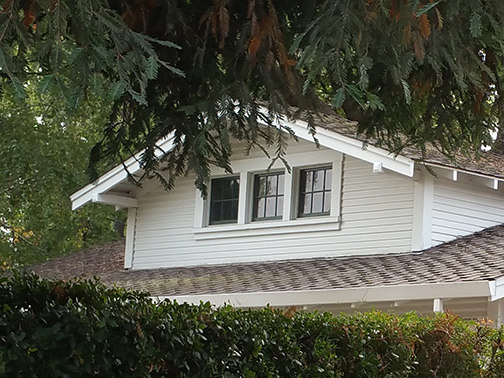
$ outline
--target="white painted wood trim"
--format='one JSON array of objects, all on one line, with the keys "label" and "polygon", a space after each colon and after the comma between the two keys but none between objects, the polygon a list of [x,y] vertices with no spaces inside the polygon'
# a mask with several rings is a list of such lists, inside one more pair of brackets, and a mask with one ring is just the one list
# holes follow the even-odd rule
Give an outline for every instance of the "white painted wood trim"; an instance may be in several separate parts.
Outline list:
[{"label": "white painted wood trim", "polygon": [[284,186],[284,206],[282,220],[284,221],[288,221],[294,218],[295,210],[295,205],[293,195],[295,198],[295,193],[294,189],[295,181],[294,182],[295,177],[291,168],[291,172],[285,171]]},{"label": "white painted wood trim", "polygon": [[133,264],[134,246],[135,233],[136,225],[136,219],[137,209],[133,207],[128,209],[127,227],[126,240],[125,250],[124,269],[131,269]]},{"label": "white painted wood trim", "polygon": [[492,295],[491,300],[493,301],[497,300],[502,299],[504,298],[504,277],[501,277],[493,281],[492,291]]},{"label": "white painted wood trim", "polygon": [[412,232],[412,236],[411,251],[420,251],[424,249],[424,232],[423,225],[424,221],[425,195],[425,187],[424,172],[418,172],[418,177],[414,181],[414,196],[413,215]]},{"label": "white painted wood trim", "polygon": [[[439,164],[428,162],[422,163],[423,165],[440,169],[440,171],[445,171],[446,173],[439,175],[447,178],[453,179],[454,175],[451,171],[456,171],[458,172],[456,176],[454,176],[458,178],[458,173],[463,173],[471,176],[475,176],[488,179],[495,180],[502,182],[504,181],[504,178],[500,177],[496,177],[491,175],[479,173],[477,172],[464,170],[464,169],[460,167],[454,168]],[[491,185],[494,186],[494,184]]]},{"label": "white painted wood trim", "polygon": [[[408,158],[401,156],[396,156],[385,150],[372,146],[364,146],[363,142],[320,127],[317,127],[316,137],[320,145],[342,153],[346,154],[373,164],[376,162],[381,162],[383,167],[404,175],[413,178],[415,162]],[[314,140],[313,135],[310,133],[307,122],[301,120],[291,121],[284,118],[277,121],[276,127],[284,125],[293,130],[297,137],[310,141]],[[261,111],[265,114],[268,114],[267,108],[261,107]]]},{"label": "white painted wood trim", "polygon": [[175,300],[179,303],[199,304],[201,300],[205,302],[209,301],[214,305],[230,304],[237,307],[263,307],[268,304],[272,306],[295,306],[368,302],[373,302],[410,300],[432,300],[436,298],[457,298],[490,297],[490,286],[488,281],[475,281],[473,282],[465,282],[388,286],[352,288],[348,289],[314,290],[274,292],[236,293],[208,295],[162,296],[154,297],[159,300],[167,299]]},{"label": "white painted wood trim", "polygon": [[[140,160],[144,150],[127,159],[124,165],[119,165],[114,168],[103,175],[94,183],[88,185],[71,195],[70,199],[72,202],[72,210],[76,210],[78,208],[91,201],[96,194],[102,194],[109,190],[122,181],[128,179],[128,172],[131,174],[135,174],[142,169],[141,168]],[[165,152],[169,151],[173,147],[174,137],[173,133],[166,138],[162,140],[158,143],[158,147],[155,151],[155,156],[160,157]]]},{"label": "white painted wood trim", "polygon": [[339,160],[332,163],[332,178],[331,201],[331,208],[330,212],[331,216],[339,220],[341,215],[342,197],[342,191],[343,165],[343,161]]},{"label": "white painted wood trim", "polygon": [[[209,226],[208,221],[209,216],[208,201],[203,199],[196,191],[193,232],[196,240],[219,239],[233,237],[271,235],[304,231],[301,226],[310,226],[321,225],[318,229],[311,227],[307,231],[332,231],[340,229],[343,164],[343,155],[333,151],[320,150],[316,152],[292,154],[287,157],[292,168],[292,172],[288,172],[283,165],[279,166],[285,174],[284,201],[284,209],[281,220],[267,221],[252,221],[252,207],[255,173],[264,173],[268,161],[267,157],[252,159],[236,160],[232,162],[233,171],[240,175],[240,186],[237,223],[230,224]],[[296,219],[299,183],[299,170],[310,167],[325,166],[332,166],[331,216]],[[213,178],[229,176],[221,169],[215,166],[212,170]],[[271,171],[278,171],[275,166]],[[283,232],[281,228],[285,228]]]},{"label": "white painted wood trim", "polygon": [[432,242],[433,211],[434,205],[434,179],[430,173],[425,172],[424,177],[424,196],[423,200],[422,221],[421,233],[422,235],[422,241],[420,250],[426,249],[431,247],[433,243]]},{"label": "white painted wood trim", "polygon": [[443,300],[439,298],[435,298],[433,301],[433,312],[436,313],[444,313]]},{"label": "white painted wood trim", "polygon": [[488,302],[487,311],[487,317],[492,320],[493,324],[491,325],[495,328],[500,328],[504,323],[504,299],[501,299],[497,300]]},{"label": "white painted wood trim", "polygon": [[247,223],[248,219],[249,207],[250,209],[248,198],[249,200],[249,193],[251,189],[251,185],[249,181],[250,177],[249,173],[243,170],[240,174],[239,192],[238,205],[237,224],[242,225]]},{"label": "white painted wood trim", "polygon": [[341,229],[341,223],[338,218],[330,216],[319,216],[321,217],[303,218],[295,219],[286,221],[282,220],[262,221],[257,221],[244,224],[220,225],[214,225],[207,227],[193,229],[195,240],[225,239],[232,238],[238,238],[250,236],[256,236],[286,234],[304,232],[337,231]]},{"label": "white painted wood trim", "polygon": [[95,194],[92,199],[92,203],[98,203],[112,205],[116,206],[116,208],[125,208],[138,207],[138,200],[134,198],[123,196],[108,194]]},{"label": "white painted wood trim", "polygon": [[195,198],[194,221],[194,228],[196,229],[201,228],[206,226],[207,224],[208,215],[206,214],[206,210],[205,201],[201,195],[201,193],[199,190],[195,190]]}]

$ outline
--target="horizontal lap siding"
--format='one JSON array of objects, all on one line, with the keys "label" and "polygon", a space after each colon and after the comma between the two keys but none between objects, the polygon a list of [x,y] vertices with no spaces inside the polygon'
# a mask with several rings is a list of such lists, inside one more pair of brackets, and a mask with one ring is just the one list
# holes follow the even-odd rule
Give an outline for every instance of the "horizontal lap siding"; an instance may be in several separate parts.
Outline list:
[{"label": "horizontal lap siding", "polygon": [[468,235],[486,228],[499,224],[504,223],[504,203],[501,190],[497,191],[480,185],[471,188],[455,182],[436,181],[434,188],[432,235],[432,243],[435,245],[452,240],[458,237]]},{"label": "horizontal lap siding", "polygon": [[343,180],[342,205],[342,238],[349,238],[348,242],[340,243],[338,250],[341,255],[347,250],[359,251],[359,254],[386,253],[392,253],[410,251],[411,247],[414,193],[414,183],[412,179],[387,171],[383,173],[373,173],[371,164],[349,157],[345,157]]},{"label": "horizontal lap siding", "polygon": [[209,240],[196,240],[193,233],[195,191],[192,178],[182,178],[177,181],[175,189],[168,193],[159,188],[140,200],[138,208],[134,258],[133,265],[134,269],[242,262],[368,254],[374,253],[402,252],[411,250],[411,233],[413,202],[413,183],[411,179],[391,173],[372,174],[372,165],[347,157],[344,163],[342,202],[342,225],[340,231],[301,232],[289,234],[222,238]]}]

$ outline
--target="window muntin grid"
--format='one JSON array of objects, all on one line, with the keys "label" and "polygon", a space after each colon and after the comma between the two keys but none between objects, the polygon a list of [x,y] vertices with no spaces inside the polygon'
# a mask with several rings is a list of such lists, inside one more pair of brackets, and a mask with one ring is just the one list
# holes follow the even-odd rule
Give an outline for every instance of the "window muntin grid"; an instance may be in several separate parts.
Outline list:
[{"label": "window muntin grid", "polygon": [[282,171],[278,173],[271,173],[254,175],[254,182],[253,220],[262,220],[281,219],[283,214],[284,198],[285,175]]},{"label": "window muntin grid", "polygon": [[301,170],[300,175],[299,197],[298,214],[299,217],[326,215],[330,215],[331,203],[332,169],[329,166],[322,168],[317,168]]},{"label": "window muntin grid", "polygon": [[211,183],[210,208],[210,215],[209,224],[211,225],[215,224],[236,223],[238,216],[239,190],[239,177],[231,177],[227,178],[213,179]]}]

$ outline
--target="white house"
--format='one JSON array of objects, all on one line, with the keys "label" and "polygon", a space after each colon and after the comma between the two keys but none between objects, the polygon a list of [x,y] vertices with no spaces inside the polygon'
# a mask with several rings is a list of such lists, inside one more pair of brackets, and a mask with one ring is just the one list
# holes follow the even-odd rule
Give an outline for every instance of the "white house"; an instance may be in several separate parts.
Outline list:
[{"label": "white house", "polygon": [[[226,174],[220,168],[213,168],[208,199],[204,200],[193,184],[194,177],[180,177],[172,191],[168,192],[154,179],[139,188],[128,182],[127,173],[120,165],[71,196],[74,210],[92,201],[129,209],[124,270],[110,273],[105,279],[136,288],[148,289],[152,295],[190,302],[210,301],[218,305],[225,303],[246,307],[271,306],[348,312],[373,308],[401,313],[412,309],[424,314],[451,309],[465,318],[490,318],[497,322],[504,318],[504,226],[504,175],[504,165],[490,152],[478,161],[465,160],[456,165],[434,152],[419,164],[417,152],[408,150],[398,157],[371,145],[363,149],[363,142],[355,136],[353,124],[333,116],[323,116],[317,129],[318,149],[303,121],[284,121],[298,136],[300,142],[290,141],[287,156],[290,172],[280,162],[267,171],[270,161],[260,150],[244,155],[244,145],[236,142],[232,162],[233,174]],[[131,174],[141,173],[138,155],[125,162]],[[161,150],[169,150],[173,139],[168,138],[160,143]]]}]

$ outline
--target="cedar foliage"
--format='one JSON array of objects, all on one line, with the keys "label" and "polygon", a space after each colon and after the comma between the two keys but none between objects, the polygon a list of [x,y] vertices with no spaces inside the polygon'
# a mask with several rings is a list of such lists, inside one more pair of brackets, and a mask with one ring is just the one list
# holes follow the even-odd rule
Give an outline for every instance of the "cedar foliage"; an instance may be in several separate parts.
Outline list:
[{"label": "cedar foliage", "polygon": [[333,317],[328,314],[284,312],[268,308],[254,311],[235,309],[229,306],[214,309],[207,303],[193,306],[166,301],[154,303],[143,293],[116,288],[110,290],[95,282],[85,281],[68,282],[41,280],[34,275],[14,275],[8,279],[3,277],[0,284],[0,375],[12,377],[285,377],[378,377],[425,378],[432,377],[499,378],[504,374],[504,330],[462,321],[454,315],[446,314],[432,318],[422,318],[411,313],[400,317],[377,312]]},{"label": "cedar foliage", "polygon": [[[97,96],[114,100],[114,110],[91,156],[90,174],[97,177],[96,162],[111,155],[118,162],[143,147],[144,176],[130,178],[138,181],[154,175],[169,189],[175,177],[189,170],[196,174],[196,185],[205,193],[210,163],[230,171],[231,138],[245,140],[252,146],[277,145],[277,158],[283,158],[286,146],[277,127],[264,128],[258,127],[258,117],[271,127],[281,113],[296,117],[290,105],[308,113],[310,130],[315,134],[313,112],[332,110],[359,122],[359,131],[397,152],[409,145],[422,149],[430,143],[450,157],[459,152],[478,151],[482,143],[491,143],[490,132],[499,127],[502,117],[502,60],[504,56],[504,3],[499,0],[334,0],[330,1],[226,0],[110,0],[4,0],[0,12],[0,46],[1,86],[12,86],[20,100],[24,95],[23,84],[33,75],[41,76],[40,91],[57,88],[71,110],[87,96]],[[166,174],[159,174],[159,163],[154,157],[156,141],[173,132],[175,136],[175,148],[165,155]],[[267,114],[259,114],[258,101],[266,105]]]}]

